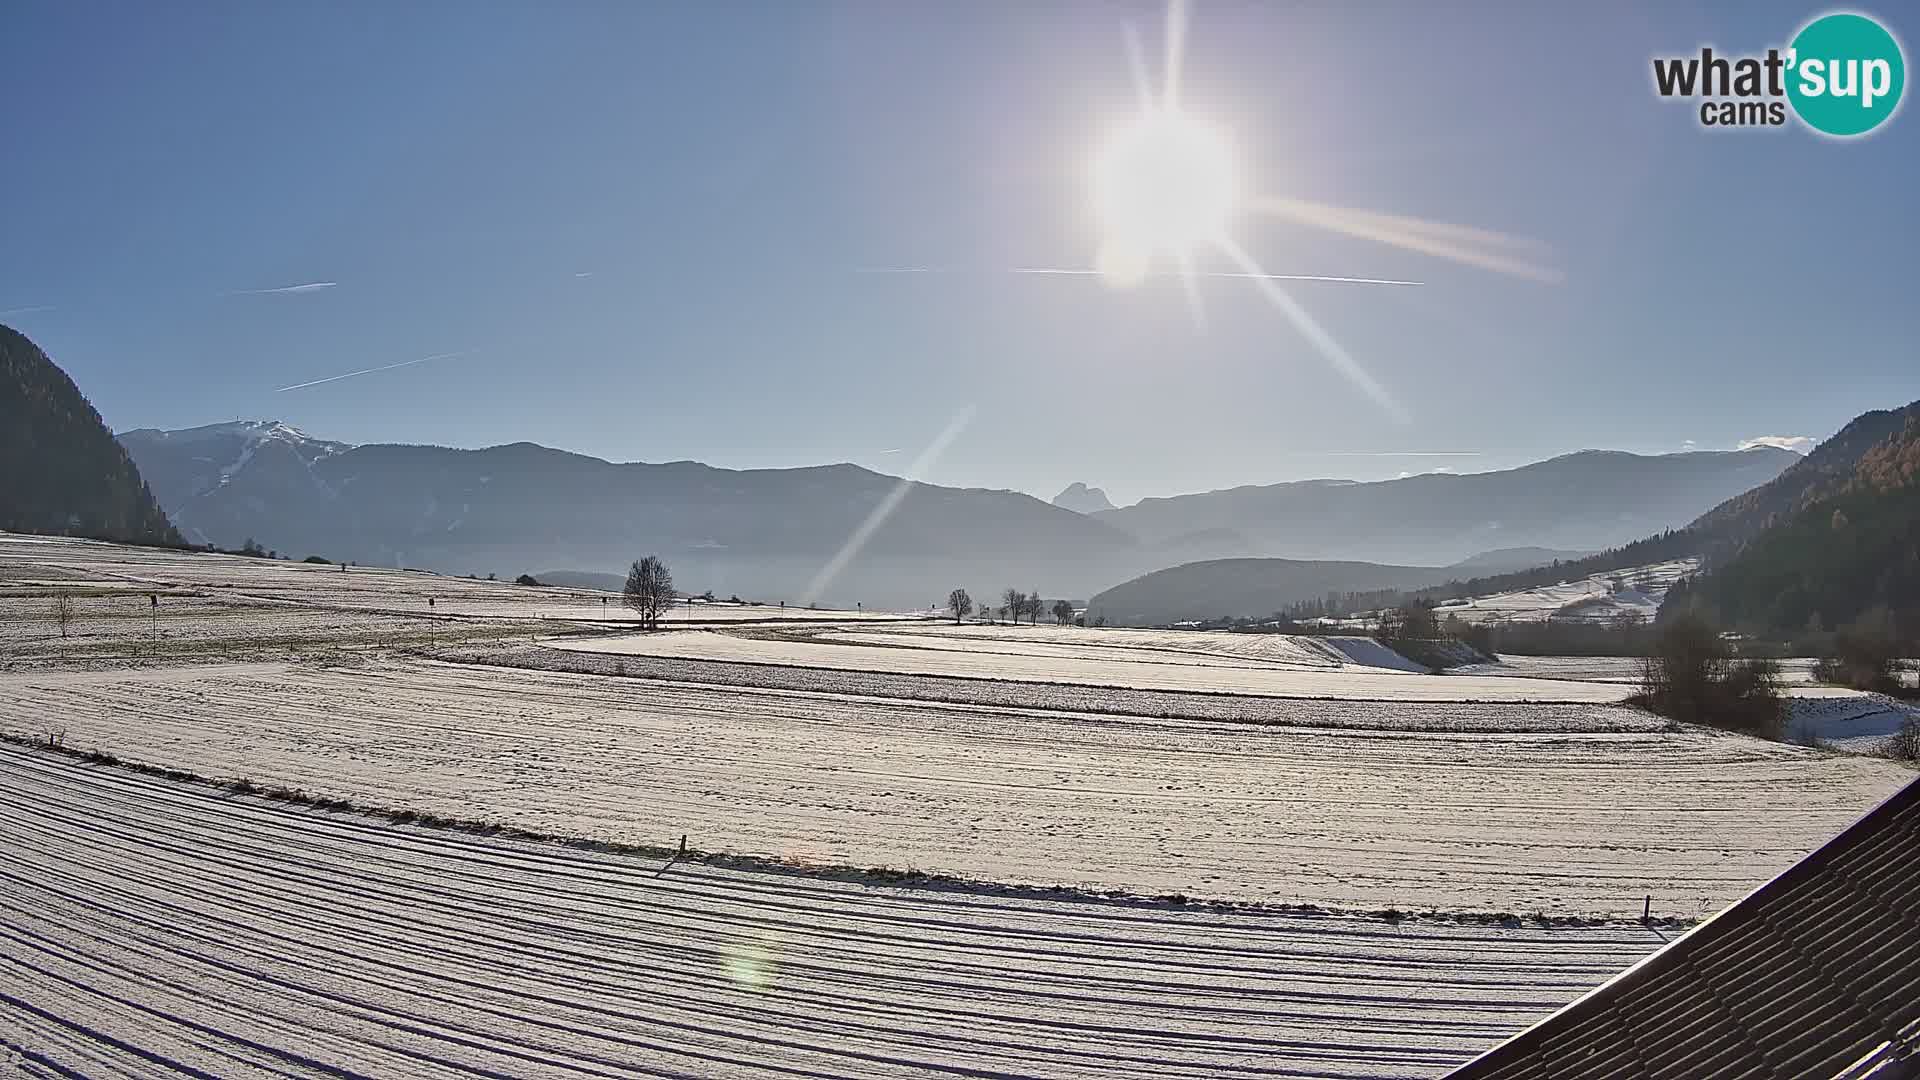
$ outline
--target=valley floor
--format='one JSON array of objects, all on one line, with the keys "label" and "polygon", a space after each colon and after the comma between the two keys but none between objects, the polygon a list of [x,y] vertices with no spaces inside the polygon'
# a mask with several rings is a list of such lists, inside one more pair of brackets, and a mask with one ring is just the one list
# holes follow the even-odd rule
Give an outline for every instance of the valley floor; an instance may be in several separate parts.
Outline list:
[{"label": "valley floor", "polygon": [[[1617,702],[1629,688],[1575,662],[1433,677],[1372,641],[975,625],[854,613],[692,608],[696,629],[622,635],[598,593],[0,535],[0,736],[67,749],[0,744],[0,1061],[33,1076],[1432,1076],[1521,1028],[1658,947],[1668,921],[1705,917],[1811,851],[1914,775],[1892,762],[1670,724]],[[1880,723],[1844,694],[1797,688],[1832,728]],[[385,818],[237,793],[274,790],[389,812]],[[417,817],[520,830],[520,838],[392,823]],[[671,848],[685,835],[690,855],[671,866],[614,845]]]}]

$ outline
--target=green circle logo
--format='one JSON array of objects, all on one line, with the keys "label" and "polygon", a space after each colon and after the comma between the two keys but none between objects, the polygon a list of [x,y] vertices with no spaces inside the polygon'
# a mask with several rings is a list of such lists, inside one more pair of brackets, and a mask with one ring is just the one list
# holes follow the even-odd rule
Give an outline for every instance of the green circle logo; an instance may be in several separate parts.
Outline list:
[{"label": "green circle logo", "polygon": [[1800,119],[1816,131],[1835,137],[1852,137],[1870,132],[1894,114],[1904,90],[1904,57],[1898,42],[1878,21],[1855,13],[1834,13],[1817,18],[1801,29],[1790,45],[1787,96]]}]

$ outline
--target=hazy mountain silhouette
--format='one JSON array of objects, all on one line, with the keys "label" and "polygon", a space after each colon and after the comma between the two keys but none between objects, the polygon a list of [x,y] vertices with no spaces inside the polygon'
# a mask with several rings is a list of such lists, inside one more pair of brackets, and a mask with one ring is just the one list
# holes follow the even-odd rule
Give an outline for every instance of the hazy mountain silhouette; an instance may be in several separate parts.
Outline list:
[{"label": "hazy mountain silhouette", "polygon": [[[1009,586],[1076,598],[1155,569],[1211,558],[1335,553],[1391,563],[1442,564],[1494,547],[1599,547],[1626,522],[1691,517],[1724,496],[1739,476],[1770,477],[1794,455],[1776,450],[1660,457],[1590,453],[1500,473],[1373,483],[1319,481],[1164,500],[1086,516],[1018,493],[911,483],[849,464],[784,469],[731,470],[690,462],[620,464],[525,443],[475,450],[326,442],[274,421],[249,421],[171,432],[143,429],[121,437],[188,539],[233,547],[250,537],[281,551],[461,573],[617,572],[640,554],[667,557],[682,588],[798,602],[869,516],[899,490],[897,505],[819,595],[822,603],[900,608],[939,604],[954,586],[988,597]],[[1211,512],[1223,503],[1266,507],[1216,526],[1185,517],[1189,508]],[[1166,525],[1137,538],[1119,525]],[[1383,559],[1375,551],[1408,551],[1405,558]],[[1470,504],[1449,506],[1447,491]]]},{"label": "hazy mountain silhouette", "polygon": [[1392,589],[1418,589],[1459,575],[1448,568],[1375,564],[1365,562],[1269,558],[1207,559],[1145,574],[1094,595],[1089,602],[1086,617],[1123,625],[1153,625],[1221,617],[1258,618],[1272,615],[1295,603],[1337,593]]},{"label": "hazy mountain silhouette", "polygon": [[[278,550],[370,563],[502,576],[557,568],[611,573],[648,552],[666,557],[681,588],[797,602],[854,533],[904,482],[851,464],[788,469],[729,470],[692,462],[619,464],[523,442],[473,451],[426,446],[328,444],[267,421],[173,432],[137,431],[123,436],[130,453],[168,480],[165,496],[188,537],[230,547],[249,537]],[[940,602],[956,584],[989,595],[1010,581],[1096,581],[1118,567],[1141,568],[1134,541],[1116,529],[1022,494],[911,483],[854,557],[821,593],[822,603],[917,608]]]},{"label": "hazy mountain silhouette", "polygon": [[1196,532],[1225,530],[1242,538],[1242,550],[1218,554],[1277,555],[1299,559],[1343,559],[1405,564],[1447,564],[1486,550],[1529,546],[1593,551],[1687,524],[1705,509],[1774,478],[1800,458],[1789,450],[1760,449],[1647,456],[1615,451],[1587,450],[1508,470],[1474,474],[1431,474],[1373,483],[1314,480],[1153,499],[1093,516],[1156,546]]}]

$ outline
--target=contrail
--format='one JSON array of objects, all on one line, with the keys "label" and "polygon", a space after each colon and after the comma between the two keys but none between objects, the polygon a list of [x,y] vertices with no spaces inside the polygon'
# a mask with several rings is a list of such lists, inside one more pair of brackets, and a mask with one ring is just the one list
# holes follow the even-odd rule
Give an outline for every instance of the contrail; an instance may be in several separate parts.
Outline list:
[{"label": "contrail", "polygon": [[[1427,283],[1421,281],[1325,275],[1285,274],[1270,274],[1262,272],[1194,271],[1192,277],[1281,281],[1301,281],[1390,286],[1422,286]],[[1014,267],[1004,272],[1018,274],[1076,276],[1102,276],[1099,270],[1087,268]],[[930,267],[880,267],[876,268],[857,268],[853,272],[861,274],[942,274],[959,272],[950,269]],[[1187,276],[1169,272],[1149,273],[1149,277]]]},{"label": "contrail", "polygon": [[946,426],[910,465],[905,474],[853,532],[842,547],[815,576],[809,584],[802,599],[803,604],[812,604],[837,577],[906,496],[915,482],[933,465],[973,418],[974,406],[966,406],[956,413]]},{"label": "contrail", "polygon": [[8,317],[46,311],[54,309],[54,305],[36,305],[10,309],[0,310],[0,317]]},{"label": "contrail", "polygon": [[464,354],[456,352],[432,355],[382,366],[327,377],[278,388],[275,393],[301,389],[372,373],[386,371],[436,360],[453,358]]},{"label": "contrail", "polygon": [[336,287],[338,283],[331,281],[318,281],[287,286],[270,288],[234,290],[222,295],[303,294]]},{"label": "contrail", "polygon": [[[1421,286],[1426,283],[1420,281],[1323,275],[1273,274],[1262,272],[1194,271],[1192,277],[1277,281],[1305,281],[1394,286]],[[1101,271],[1092,269],[1021,267],[1012,269],[1011,273],[1024,274],[1084,276],[1101,276]],[[1165,272],[1151,273],[1147,276],[1183,276]]]}]

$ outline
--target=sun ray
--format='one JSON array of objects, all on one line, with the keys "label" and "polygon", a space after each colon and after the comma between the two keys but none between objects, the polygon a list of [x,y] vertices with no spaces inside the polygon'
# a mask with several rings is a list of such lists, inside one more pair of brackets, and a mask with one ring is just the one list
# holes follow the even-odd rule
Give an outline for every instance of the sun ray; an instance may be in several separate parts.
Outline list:
[{"label": "sun ray", "polygon": [[1552,284],[1565,280],[1562,272],[1534,261],[1547,251],[1538,241],[1485,229],[1328,205],[1292,198],[1270,197],[1249,200],[1250,209],[1296,222],[1409,250],[1504,274]]},{"label": "sun ray", "polygon": [[1142,114],[1154,108],[1154,96],[1149,73],[1147,69],[1144,48],[1137,28],[1132,22],[1123,24],[1123,33],[1127,49],[1129,64],[1137,100]]},{"label": "sun ray", "polygon": [[903,501],[913,486],[939,459],[947,448],[969,424],[976,410],[972,405],[959,410],[911,464],[896,484],[853,531],[845,543],[811,580],[802,596],[802,603],[810,605],[818,600],[826,590]]},{"label": "sun ray", "polygon": [[1165,82],[1160,107],[1170,110],[1177,109],[1179,104],[1188,19],[1187,0],[1169,0],[1166,12],[1165,63]]},{"label": "sun ray", "polygon": [[1232,239],[1223,235],[1217,239],[1217,246],[1230,259],[1237,264],[1307,340],[1330,361],[1339,372],[1398,421],[1404,424],[1410,420],[1409,413],[1335,339],[1270,276],[1265,274],[1254,259]]}]

